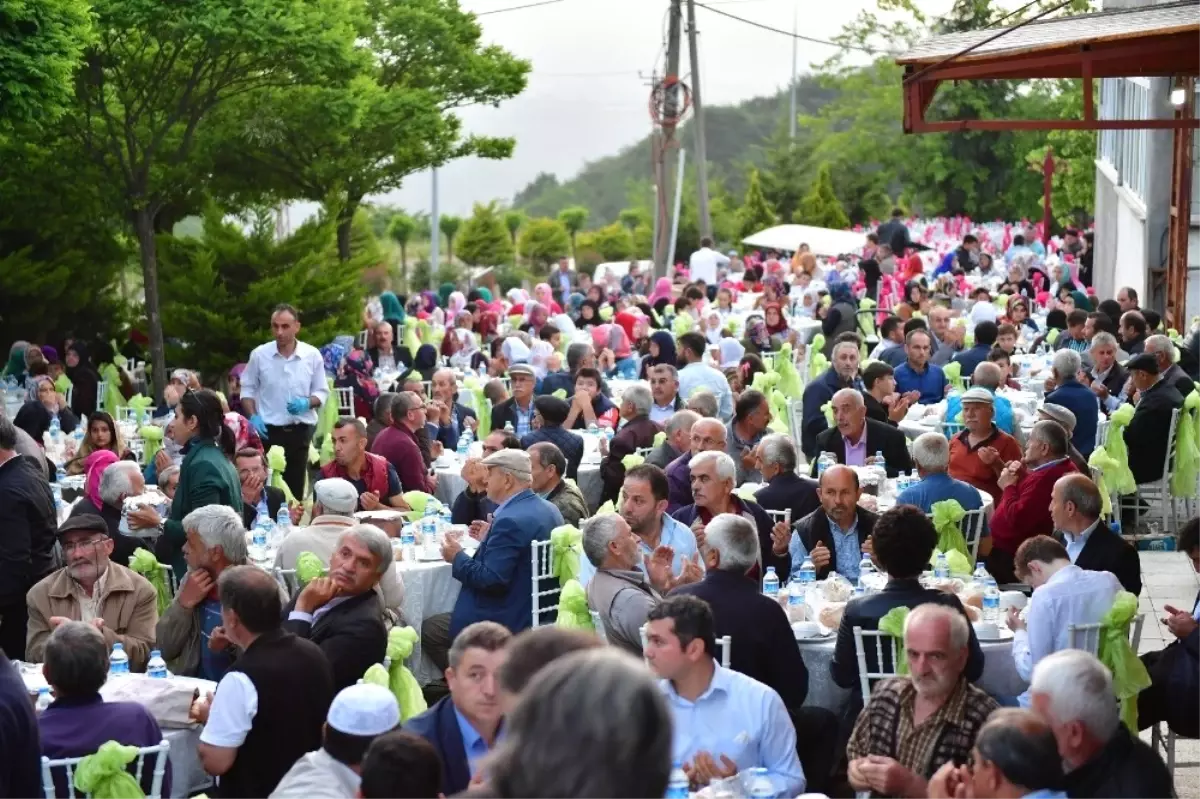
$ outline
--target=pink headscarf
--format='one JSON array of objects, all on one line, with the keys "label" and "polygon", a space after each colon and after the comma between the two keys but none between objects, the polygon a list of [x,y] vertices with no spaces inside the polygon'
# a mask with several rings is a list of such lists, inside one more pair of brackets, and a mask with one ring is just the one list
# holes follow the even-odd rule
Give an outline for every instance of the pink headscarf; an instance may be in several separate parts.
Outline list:
[{"label": "pink headscarf", "polygon": [[548,283],[543,282],[536,285],[534,289],[534,295],[537,300],[548,308],[553,301],[553,296],[551,288]]},{"label": "pink headscarf", "polygon": [[648,303],[653,306],[656,301],[664,297],[668,300],[672,300],[672,284],[670,279],[664,277],[658,279],[655,284],[654,290],[648,299]]},{"label": "pink headscarf", "polygon": [[97,509],[102,508],[104,503],[100,496],[99,489],[101,477],[106,468],[120,459],[112,450],[102,449],[91,453],[84,459],[84,465],[86,476],[86,484],[85,495]]},{"label": "pink headscarf", "polygon": [[602,324],[593,327],[591,333],[594,347],[597,353],[606,348],[611,349],[617,359],[623,359],[631,356],[632,349],[629,338],[622,327],[616,324]]}]

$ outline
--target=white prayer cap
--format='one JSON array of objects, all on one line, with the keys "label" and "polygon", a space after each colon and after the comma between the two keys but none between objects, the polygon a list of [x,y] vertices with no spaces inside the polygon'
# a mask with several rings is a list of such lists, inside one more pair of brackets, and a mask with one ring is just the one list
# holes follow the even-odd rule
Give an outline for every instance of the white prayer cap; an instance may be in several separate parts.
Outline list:
[{"label": "white prayer cap", "polygon": [[399,727],[401,722],[399,706],[395,696],[388,690],[375,684],[361,683],[342,689],[335,697],[328,712],[327,722],[330,727],[345,734],[365,737],[381,735]]},{"label": "white prayer cap", "polygon": [[314,497],[327,512],[349,516],[357,509],[359,496],[358,492],[352,483],[345,479],[333,477],[320,480],[314,485]]}]

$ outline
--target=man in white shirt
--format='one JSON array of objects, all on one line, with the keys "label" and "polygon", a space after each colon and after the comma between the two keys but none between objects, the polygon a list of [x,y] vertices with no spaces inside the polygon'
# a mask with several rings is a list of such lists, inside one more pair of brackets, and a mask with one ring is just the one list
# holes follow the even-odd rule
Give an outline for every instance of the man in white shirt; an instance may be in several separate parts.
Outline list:
[{"label": "man in white shirt", "polygon": [[687,400],[696,389],[706,388],[714,394],[718,402],[718,415],[722,422],[727,422],[733,417],[733,398],[727,379],[722,372],[704,362],[707,343],[703,335],[696,332],[689,332],[678,338],[678,358],[680,363],[685,365],[678,371],[679,387],[678,394]]},{"label": "man in white shirt", "polygon": [[271,799],[286,797],[332,799],[357,795],[360,783],[361,764],[367,749],[376,738],[398,728],[401,722],[398,704],[395,697],[388,689],[372,684],[364,683],[347,687],[337,694],[330,706],[324,729],[322,747],[301,757],[291,768],[270,795]]},{"label": "man in white shirt", "polygon": [[649,379],[653,402],[649,415],[652,422],[665,426],[674,414],[683,407],[683,401],[679,394],[679,376],[676,367],[670,364],[658,364],[649,369]]},{"label": "man in white shirt", "polygon": [[708,285],[717,285],[718,269],[730,266],[730,261],[728,257],[713,249],[713,240],[709,237],[702,237],[701,242],[701,247],[690,256],[689,263],[689,275],[692,281],[702,280]]},{"label": "man in white shirt", "polygon": [[251,354],[241,380],[241,397],[243,408],[267,446],[281,445],[287,460],[283,478],[297,498],[304,494],[308,454],[317,417],[316,409],[329,400],[329,393],[322,356],[316,348],[297,340],[301,325],[298,311],[289,304],[278,305],[270,318],[275,341],[258,346]]},{"label": "man in white shirt", "polygon": [[[1118,592],[1123,590],[1117,578],[1109,572],[1084,570],[1073,564],[1062,544],[1048,536],[1034,536],[1020,544],[1014,559],[1016,577],[1034,588],[1025,621],[1021,619],[1016,608],[1009,608],[1008,625],[1014,631],[1013,656],[1017,672],[1026,682],[1030,681],[1036,664],[1046,656],[1070,647],[1069,625],[1097,624],[1109,611]],[[1031,707],[1031,696],[1028,690],[1017,698],[1022,707]],[[1076,645],[1083,646],[1081,637]]]}]

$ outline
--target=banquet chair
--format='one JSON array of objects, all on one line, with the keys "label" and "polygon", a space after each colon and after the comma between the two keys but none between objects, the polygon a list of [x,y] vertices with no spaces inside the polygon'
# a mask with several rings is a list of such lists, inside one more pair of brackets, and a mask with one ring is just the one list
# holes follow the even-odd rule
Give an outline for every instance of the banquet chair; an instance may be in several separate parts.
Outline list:
[{"label": "banquet chair", "polygon": [[589,611],[595,631],[597,635],[603,643],[607,644],[608,642],[606,630],[604,626],[602,617],[597,611],[588,609]]},{"label": "banquet chair", "polygon": [[272,567],[271,572],[276,581],[287,594],[290,599],[296,596],[300,588],[295,569],[285,569]]},{"label": "banquet chair", "polygon": [[339,417],[354,417],[353,389],[349,387],[337,387],[335,389],[337,400],[338,413]]},{"label": "banquet chair", "polygon": [[[154,746],[138,748],[134,777],[141,786],[145,760],[147,755],[156,755],[150,790],[146,795],[147,799],[162,799],[162,788],[166,765],[169,759],[170,742],[164,738],[160,743]],[[65,769],[67,794],[68,799],[81,796],[90,798],[91,794],[77,793],[74,782],[74,770],[84,758],[78,757],[52,759],[42,756],[41,761],[42,787],[46,799],[56,799],[56,788],[54,782],[54,769]]]},{"label": "banquet chair", "polygon": [[354,346],[359,349],[366,349],[368,341],[368,330],[361,330],[355,335]]},{"label": "banquet chair", "polygon": [[[803,408],[803,401],[801,397],[797,397],[788,400],[787,410],[789,426],[793,443],[798,454],[802,452]],[[801,370],[801,374],[805,374],[806,370]]]},{"label": "banquet chair", "polygon": [[950,422],[942,422],[942,433],[948,440],[961,433],[965,429],[964,425]]},{"label": "banquet chair", "polygon": [[[1084,650],[1097,657],[1102,626],[1102,623],[1080,624],[1068,624],[1068,648]],[[1135,653],[1137,652],[1144,621],[1144,614],[1140,613],[1132,619],[1130,626],[1130,644]]]},{"label": "banquet chair", "polygon": [[655,448],[653,446],[647,447],[635,448],[633,455],[634,454],[643,457],[644,459],[648,459]]},{"label": "banquet chair", "polygon": [[432,399],[433,395],[432,390],[432,381],[421,381],[422,389],[422,396],[427,399]]},{"label": "banquet chair", "polygon": [[164,573],[164,579],[171,592],[172,598],[178,593],[178,582],[173,567],[168,564],[160,564],[160,568]]},{"label": "banquet chair", "polygon": [[96,405],[96,410],[103,410],[104,400],[107,395],[108,385],[108,381],[102,380],[97,382]]},{"label": "banquet chair", "polygon": [[[985,507],[978,508],[980,509],[965,511],[965,517],[960,521],[959,526],[969,551],[970,564],[976,563],[979,545],[986,526],[986,518]],[[932,522],[933,514],[926,514],[927,518]]]},{"label": "banquet chair", "polygon": [[1106,442],[1109,428],[1109,421],[1107,419],[1098,422],[1095,443],[1095,447],[1099,448],[1104,446]]},{"label": "banquet chair", "polygon": [[65,401],[67,406],[71,406],[73,395],[73,386],[68,386],[65,396]]},{"label": "banquet chair", "polygon": [[[1174,473],[1174,468],[1177,433],[1180,409],[1175,409],[1172,414],[1168,435],[1164,465],[1161,478],[1146,484],[1139,484],[1135,493],[1120,497],[1121,518],[1125,518],[1123,511],[1132,510],[1134,515],[1134,521],[1129,539],[1172,537],[1178,526],[1176,510],[1176,500],[1171,491],[1171,480]],[[1162,522],[1157,536],[1144,536],[1139,533],[1139,528],[1142,517],[1141,508],[1142,499],[1153,509],[1154,502],[1158,503],[1158,514],[1146,513],[1147,519],[1157,515]]]},{"label": "banquet chair", "polygon": [[[896,639],[884,632],[877,630],[865,630],[856,625],[853,629],[861,692],[864,706],[869,702],[872,689],[872,682],[896,676],[895,666],[898,651]],[[868,671],[866,653],[866,641],[873,639],[878,666],[876,671]],[[881,656],[885,645],[892,647],[891,670],[885,670],[884,660]]]},{"label": "banquet chair", "polygon": [[553,616],[546,622],[542,621],[543,616],[557,611],[560,588],[556,583],[552,588],[544,589],[554,578],[553,569],[552,542],[548,539],[543,541],[532,541],[531,546],[531,599],[532,627],[538,627],[545,623],[554,624]]},{"label": "banquet chair", "polygon": [[720,656],[719,660],[722,667],[729,668],[731,655],[732,640],[730,635],[726,635],[715,639],[720,652]]}]

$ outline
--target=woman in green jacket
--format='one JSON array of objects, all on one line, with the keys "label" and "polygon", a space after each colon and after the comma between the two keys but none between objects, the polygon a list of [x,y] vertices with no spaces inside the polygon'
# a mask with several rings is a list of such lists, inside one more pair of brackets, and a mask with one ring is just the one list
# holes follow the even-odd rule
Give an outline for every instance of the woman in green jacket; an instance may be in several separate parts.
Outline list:
[{"label": "woman in green jacket", "polygon": [[183,518],[194,509],[209,505],[226,505],[242,516],[244,508],[239,477],[232,463],[236,445],[234,434],[224,423],[224,414],[219,399],[212,390],[203,389],[198,391],[189,390],[181,396],[171,436],[183,447],[184,459],[181,465],[178,483],[168,518],[164,520],[151,508],[141,508],[128,514],[131,526],[138,528],[159,527],[160,537],[156,547],[156,554],[159,560],[172,566],[178,580],[182,580],[188,569],[182,551],[187,537],[182,524]]}]

